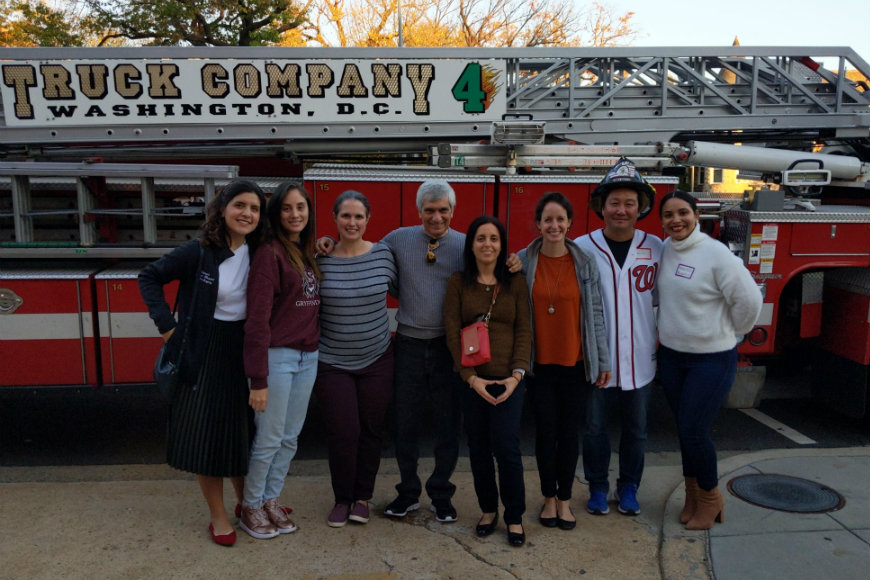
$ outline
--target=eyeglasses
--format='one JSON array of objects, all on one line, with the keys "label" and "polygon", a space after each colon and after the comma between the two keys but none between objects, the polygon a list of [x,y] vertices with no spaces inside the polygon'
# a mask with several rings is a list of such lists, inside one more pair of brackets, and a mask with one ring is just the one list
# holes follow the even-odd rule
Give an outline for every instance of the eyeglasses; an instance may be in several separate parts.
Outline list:
[{"label": "eyeglasses", "polygon": [[427,263],[432,264],[436,262],[436,255],[433,251],[439,247],[439,240],[430,240],[428,243],[428,251],[426,257]]}]

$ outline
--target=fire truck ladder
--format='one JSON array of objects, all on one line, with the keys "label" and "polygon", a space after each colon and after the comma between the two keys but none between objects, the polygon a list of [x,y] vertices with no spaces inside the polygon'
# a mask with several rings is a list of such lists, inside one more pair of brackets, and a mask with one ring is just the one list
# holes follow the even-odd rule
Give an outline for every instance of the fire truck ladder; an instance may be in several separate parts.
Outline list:
[{"label": "fire truck ladder", "polygon": [[[183,183],[186,192],[193,191],[207,204],[215,195],[216,179],[219,183],[238,176],[238,166],[136,164],[23,162],[0,162],[0,190],[8,187],[11,194],[11,212],[6,203],[0,205],[0,233],[5,241],[12,237],[2,231],[10,218],[14,231],[14,241],[0,242],[0,257],[67,257],[74,256],[97,257],[130,256],[131,247],[122,248],[115,244],[98,244],[97,219],[101,216],[132,216],[141,221],[141,243],[135,255],[142,257],[155,257],[167,252],[166,248],[154,248],[158,241],[158,219],[183,215],[183,207],[157,207],[155,181],[169,182],[174,188]],[[125,208],[99,208],[93,188],[93,178],[104,185],[106,181],[127,182],[140,191],[141,207]],[[71,216],[78,225],[78,239],[70,242],[45,241],[36,239],[34,221],[49,216]],[[33,189],[75,189],[75,207],[34,208]],[[194,208],[201,215],[201,208]]]},{"label": "fire truck ladder", "polygon": [[[870,86],[847,79],[846,70],[851,68],[870,79],[870,66],[851,49],[795,47],[771,48],[732,47],[727,49],[691,48],[604,49],[542,58],[513,58],[510,62],[514,74],[509,75],[508,106],[513,111],[547,123],[546,135],[588,143],[630,143],[705,140],[736,142],[818,139],[822,135],[870,140]],[[839,72],[827,71],[816,59],[837,59]]]}]

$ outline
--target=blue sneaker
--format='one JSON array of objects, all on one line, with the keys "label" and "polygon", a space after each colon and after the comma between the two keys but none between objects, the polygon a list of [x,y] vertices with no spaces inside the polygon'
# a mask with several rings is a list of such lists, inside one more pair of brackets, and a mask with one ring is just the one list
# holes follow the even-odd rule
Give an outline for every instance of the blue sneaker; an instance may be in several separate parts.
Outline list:
[{"label": "blue sneaker", "polygon": [[594,515],[605,515],[609,513],[609,510],[606,493],[602,491],[592,491],[590,497],[587,503],[587,512]]},{"label": "blue sneaker", "polygon": [[626,515],[638,515],[640,512],[640,507],[636,497],[637,491],[637,485],[628,483],[617,489],[616,496],[619,502],[618,507],[619,512]]}]

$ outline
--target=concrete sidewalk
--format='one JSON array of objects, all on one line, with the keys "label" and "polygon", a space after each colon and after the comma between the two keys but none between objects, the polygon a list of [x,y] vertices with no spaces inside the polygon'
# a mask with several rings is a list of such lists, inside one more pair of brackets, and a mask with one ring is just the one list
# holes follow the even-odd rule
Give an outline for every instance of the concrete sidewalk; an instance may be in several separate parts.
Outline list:
[{"label": "concrete sidewalk", "polygon": [[[489,538],[477,538],[473,530],[479,515],[466,459],[461,461],[454,479],[459,489],[454,499],[460,520],[449,525],[436,522],[424,498],[420,510],[399,521],[381,515],[383,506],[393,499],[398,470],[393,459],[384,460],[376,488],[371,522],[332,529],[324,521],[333,504],[326,461],[294,462],[281,500],[292,506],[299,531],[266,541],[256,540],[239,530],[237,544],[231,548],[218,547],[208,538],[206,509],[193,478],[164,466],[5,468],[0,473],[0,578],[369,578],[494,578],[699,579],[764,578],[791,579],[829,577],[866,579],[870,563],[870,505],[867,483],[870,479],[870,449],[780,451],[734,456],[720,462],[723,487],[733,473],[769,470],[820,481],[847,497],[843,510],[811,517],[762,509],[728,495],[725,522],[709,532],[687,532],[676,521],[682,502],[682,478],[678,458],[650,456],[639,496],[643,511],[638,517],[621,516],[614,508],[607,517],[586,514],[587,486],[577,483],[573,502],[579,526],[571,531],[543,528],[536,520],[541,503],[534,457],[525,457],[527,494],[526,546],[514,549],[507,544],[504,524]],[[431,470],[431,460],[421,460],[421,474]],[[227,488],[228,510],[235,504]]]},{"label": "concrete sidewalk", "polygon": [[[720,488],[726,496],[725,520],[705,533],[712,576],[717,580],[817,580],[821,578],[844,580],[867,580],[870,576],[870,447],[839,449],[805,449],[766,451],[735,456],[719,462]],[[759,507],[727,492],[727,483],[738,476],[764,474],[799,478],[826,486],[841,495],[845,502],[841,509],[822,513],[796,513]],[[676,519],[685,496],[680,486],[668,501],[662,533],[663,543],[662,555],[664,579],[681,578],[671,564],[679,561],[687,551],[680,544],[693,541],[699,532],[686,532]],[[803,497],[795,492],[794,501]]]}]

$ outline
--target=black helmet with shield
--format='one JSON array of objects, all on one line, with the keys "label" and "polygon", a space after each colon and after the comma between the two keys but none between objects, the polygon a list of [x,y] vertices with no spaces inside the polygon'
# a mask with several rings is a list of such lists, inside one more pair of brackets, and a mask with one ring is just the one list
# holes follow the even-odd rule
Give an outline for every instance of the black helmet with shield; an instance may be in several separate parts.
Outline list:
[{"label": "black helmet with shield", "polygon": [[599,217],[603,217],[602,212],[603,205],[608,193],[616,189],[627,188],[638,192],[639,210],[638,219],[643,219],[651,212],[655,199],[655,189],[644,179],[635,166],[629,159],[622,157],[608,172],[604,178],[592,192],[590,197],[589,206]]}]

